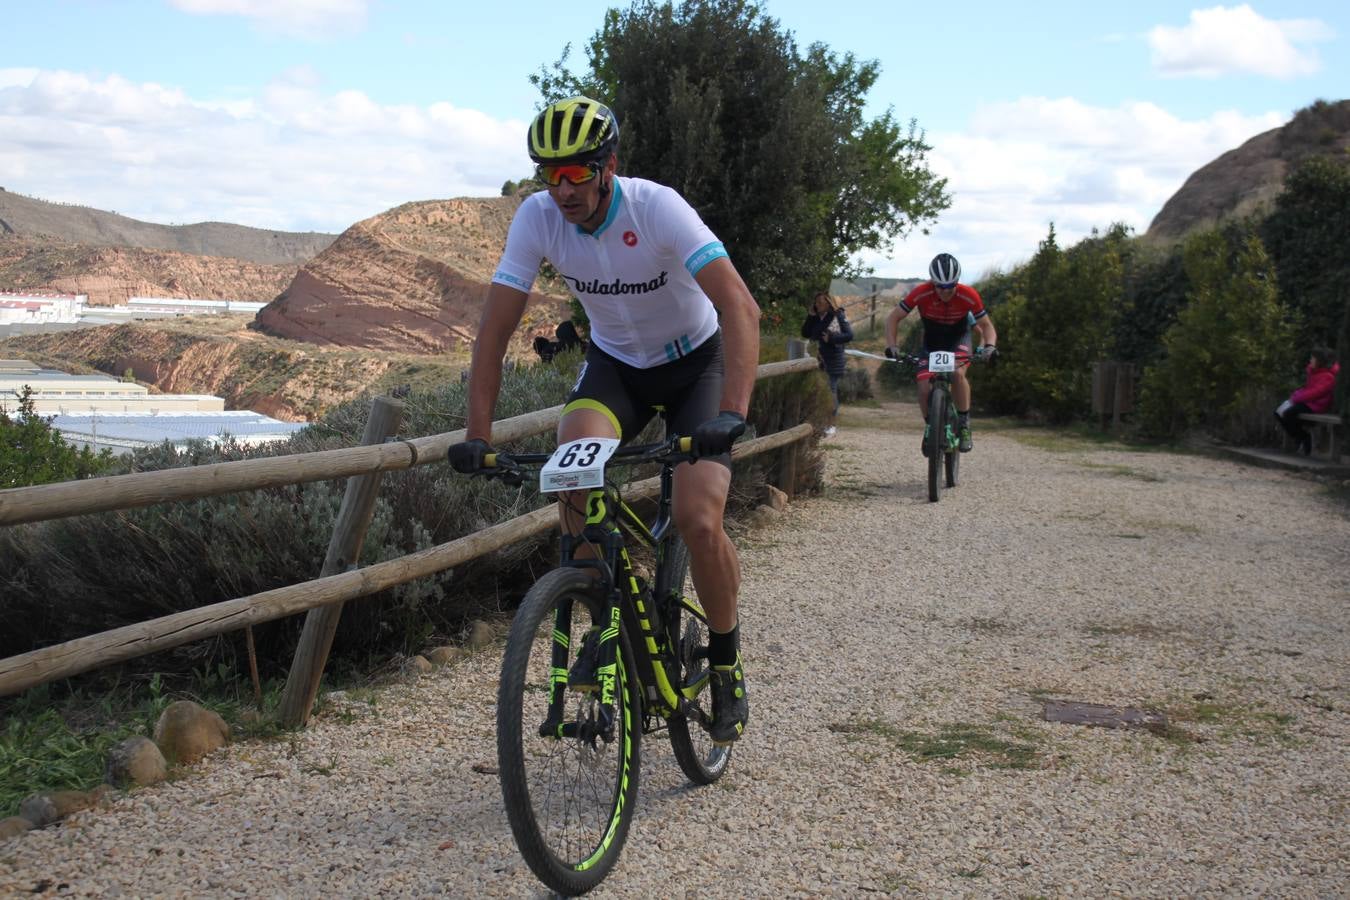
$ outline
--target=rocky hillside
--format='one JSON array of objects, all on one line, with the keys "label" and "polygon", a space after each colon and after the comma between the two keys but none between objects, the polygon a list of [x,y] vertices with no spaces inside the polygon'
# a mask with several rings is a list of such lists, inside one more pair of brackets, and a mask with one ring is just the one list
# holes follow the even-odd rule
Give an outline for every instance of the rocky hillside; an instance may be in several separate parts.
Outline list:
[{"label": "rocky hillside", "polygon": [[1298,112],[1288,124],[1256,136],[1193,173],[1157,214],[1145,235],[1146,239],[1171,242],[1196,229],[1208,227],[1223,219],[1246,215],[1272,202],[1281,190],[1287,171],[1313,155],[1326,155],[1344,158],[1350,151],[1350,99],[1337,102],[1319,101]]},{"label": "rocky hillside", "polygon": [[168,226],[144,222],[109,212],[77,205],[52,203],[0,189],[0,237],[26,236],[85,245],[131,247],[172,251],[177,253],[229,258],[269,265],[289,265],[293,268],[313,258],[333,241],[334,235],[314,232],[286,232],[215,222]]},{"label": "rocky hillside", "polygon": [[[512,197],[435,200],[408,203],[351,226],[326,250],[302,268],[288,287],[257,316],[257,328],[269,334],[312,343],[420,353],[439,353],[457,347],[467,347],[474,338],[485,290],[505,241],[507,229],[521,198]],[[526,328],[551,335],[553,326],[568,315],[563,293],[532,293]]]},{"label": "rocky hillside", "polygon": [[[315,420],[338,403],[354,397],[387,391],[403,383],[426,389],[457,379],[468,358],[463,354],[448,354],[434,358],[400,353],[377,353],[333,347],[321,347],[268,337],[248,328],[248,318],[236,316],[204,316],[141,322],[11,338],[0,341],[0,358],[19,358],[70,371],[96,371],[120,376],[128,374],[164,393],[205,393],[224,397],[227,409],[251,409],[285,420]],[[521,338],[513,350],[529,352]]]},{"label": "rocky hillside", "polygon": [[193,299],[224,299],[268,303],[293,279],[297,267],[292,264],[264,264],[241,259],[187,254],[169,250],[83,244],[42,237],[12,235],[0,238],[0,289],[14,291],[45,291],[88,295],[91,306],[125,303],[130,297],[173,297]]}]

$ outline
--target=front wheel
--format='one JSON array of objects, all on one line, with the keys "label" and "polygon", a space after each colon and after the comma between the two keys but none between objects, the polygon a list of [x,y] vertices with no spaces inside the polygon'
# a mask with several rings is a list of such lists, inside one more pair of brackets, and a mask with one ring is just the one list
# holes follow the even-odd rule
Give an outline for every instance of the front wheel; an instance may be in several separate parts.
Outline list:
[{"label": "front wheel", "polygon": [[942,488],[942,478],[943,460],[946,455],[947,408],[948,398],[945,391],[934,385],[929,397],[928,434],[927,456],[928,466],[928,497],[931,502],[937,502]]},{"label": "front wheel", "polygon": [[587,630],[608,625],[606,608],[595,580],[586,569],[560,568],[545,574],[528,592],[512,623],[503,658],[497,708],[497,736],[500,779],[508,820],[523,858],[543,884],[564,895],[582,894],[598,885],[617,861],[633,818],[637,796],[642,712],[627,634],[620,630],[612,707],[601,703],[597,690],[569,689],[567,681]]},{"label": "front wheel", "polygon": [[692,782],[702,785],[711,784],[720,778],[728,766],[732,747],[715,745],[701,723],[703,716],[711,717],[710,692],[707,687],[710,669],[707,655],[709,636],[707,620],[684,605],[681,597],[693,597],[692,583],[688,576],[688,550],[682,539],[676,534],[666,543],[664,560],[657,574],[656,596],[663,605],[669,636],[679,659],[679,679],[675,689],[700,686],[688,714],[671,717],[667,724],[672,750],[681,769]]}]

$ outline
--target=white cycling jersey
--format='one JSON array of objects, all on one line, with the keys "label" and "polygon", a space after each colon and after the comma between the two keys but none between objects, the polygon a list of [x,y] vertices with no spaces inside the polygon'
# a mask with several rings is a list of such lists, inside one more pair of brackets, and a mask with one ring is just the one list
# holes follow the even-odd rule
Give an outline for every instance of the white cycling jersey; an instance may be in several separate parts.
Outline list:
[{"label": "white cycling jersey", "polygon": [[523,202],[510,225],[506,245],[492,282],[529,293],[544,258],[562,275],[590,318],[590,339],[604,352],[635,367],[645,369],[679,359],[704,342],[719,327],[716,309],[693,277],[705,264],[728,255],[723,245],[690,206],[675,190],[648,180],[616,176],[613,180],[613,198],[604,223],[591,235],[566,221],[545,190],[532,195]]}]

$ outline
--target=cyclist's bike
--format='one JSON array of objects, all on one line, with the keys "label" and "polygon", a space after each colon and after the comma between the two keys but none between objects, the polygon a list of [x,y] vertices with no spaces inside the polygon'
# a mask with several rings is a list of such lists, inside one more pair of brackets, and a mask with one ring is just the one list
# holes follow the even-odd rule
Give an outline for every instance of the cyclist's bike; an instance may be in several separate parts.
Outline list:
[{"label": "cyclist's bike", "polygon": [[[959,419],[951,394],[952,380],[957,367],[969,358],[968,354],[956,351],[933,351],[926,360],[930,379],[925,453],[928,463],[928,497],[930,502],[938,502],[943,487],[954,488],[958,484],[960,460],[959,443]],[[902,361],[916,369],[926,361],[919,356],[907,355]]]},{"label": "cyclist's bike", "polygon": [[895,359],[849,350],[852,354],[871,356],[917,369],[926,363],[930,378],[931,390],[929,395],[924,454],[927,458],[928,497],[930,502],[938,502],[942,488],[954,488],[958,485],[960,460],[959,443],[959,418],[950,392],[955,370],[968,362],[986,358],[963,351],[933,351],[926,358],[906,353]]},{"label": "cyclist's bike", "polygon": [[[598,885],[618,860],[636,809],[641,736],[665,730],[682,771],[696,784],[712,784],[726,771],[732,749],[712,742],[706,616],[688,582],[688,551],[674,527],[671,513],[674,466],[692,459],[690,438],[672,437],[661,443],[619,449],[617,439],[583,439],[562,445],[552,454],[488,454],[482,474],[520,481],[528,469],[539,466],[542,492],[588,490],[581,536],[562,538],[560,566],[541,577],[526,594],[510,628],[502,665],[497,704],[498,766],[507,815],[521,854],[539,879],[559,894],[580,894]],[[623,500],[617,487],[605,477],[607,464],[659,463],[660,490],[650,525]],[[628,546],[649,548],[655,556],[651,588],[635,570]],[[594,548],[594,559],[574,555],[582,543]]]}]

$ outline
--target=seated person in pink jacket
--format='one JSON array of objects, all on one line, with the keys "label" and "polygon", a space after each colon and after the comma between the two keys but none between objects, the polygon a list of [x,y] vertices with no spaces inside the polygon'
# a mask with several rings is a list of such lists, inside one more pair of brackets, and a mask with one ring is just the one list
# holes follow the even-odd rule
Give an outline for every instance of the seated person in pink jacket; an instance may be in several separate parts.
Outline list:
[{"label": "seated person in pink jacket", "polygon": [[1299,420],[1299,415],[1306,413],[1327,413],[1331,407],[1339,365],[1331,351],[1324,347],[1316,347],[1311,352],[1311,358],[1306,368],[1307,378],[1304,386],[1294,391],[1289,398],[1275,410],[1276,417],[1287,433],[1295,440],[1298,452],[1304,455],[1311,455],[1311,437]]}]

